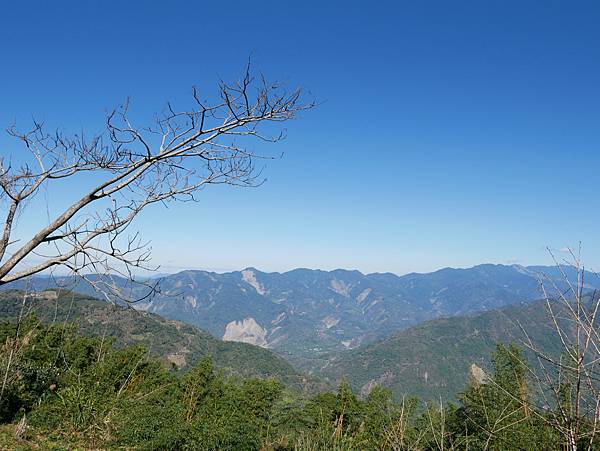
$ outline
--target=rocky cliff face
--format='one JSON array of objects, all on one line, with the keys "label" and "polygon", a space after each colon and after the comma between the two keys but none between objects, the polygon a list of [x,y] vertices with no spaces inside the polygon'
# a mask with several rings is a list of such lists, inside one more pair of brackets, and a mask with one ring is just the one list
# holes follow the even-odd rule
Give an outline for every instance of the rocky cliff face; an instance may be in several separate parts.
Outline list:
[{"label": "rocky cliff face", "polygon": [[267,331],[256,322],[254,318],[249,317],[241,321],[232,321],[226,325],[225,332],[222,338],[225,341],[234,341],[243,342],[263,347],[267,347],[268,343],[266,339]]}]

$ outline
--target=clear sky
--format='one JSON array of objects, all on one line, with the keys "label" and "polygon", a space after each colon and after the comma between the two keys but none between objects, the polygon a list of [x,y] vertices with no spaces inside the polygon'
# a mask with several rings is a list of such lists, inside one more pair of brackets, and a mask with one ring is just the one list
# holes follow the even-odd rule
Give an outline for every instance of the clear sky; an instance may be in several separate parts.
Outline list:
[{"label": "clear sky", "polygon": [[[154,260],[167,272],[188,268],[227,270],[251,266],[275,272],[301,266],[328,269],[338,267],[401,273],[488,262],[534,264],[551,262],[543,247],[561,248],[583,240],[587,263],[600,269],[598,174],[600,157],[600,2],[480,1],[298,2],[82,1],[6,1],[0,14],[0,125],[28,125],[32,116],[69,131],[100,131],[105,111],[132,96],[134,112],[142,117],[161,110],[167,100],[184,99],[193,84],[211,92],[218,78],[237,77],[250,54],[256,66],[271,78],[302,85],[323,104],[288,126],[288,139],[270,151],[286,153],[283,159],[270,162],[266,169],[267,183],[259,189],[239,190],[216,187],[202,192],[200,204],[148,209],[136,226],[153,242]],[[19,221],[20,232],[25,234],[46,218],[40,209]],[[10,154],[11,142],[1,137],[0,152]]]}]

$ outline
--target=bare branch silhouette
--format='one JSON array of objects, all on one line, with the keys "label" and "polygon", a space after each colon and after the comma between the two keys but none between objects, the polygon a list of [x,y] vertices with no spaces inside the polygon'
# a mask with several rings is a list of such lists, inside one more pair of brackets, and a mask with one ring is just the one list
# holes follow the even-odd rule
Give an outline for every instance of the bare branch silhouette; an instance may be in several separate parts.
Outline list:
[{"label": "bare branch silhouette", "polygon": [[[59,131],[47,132],[43,123],[35,122],[31,130],[23,132],[12,126],[7,132],[22,144],[27,156],[24,163],[14,167],[11,158],[0,158],[0,200],[3,206],[3,226],[0,235],[0,286],[59,267],[67,268],[75,275],[117,273],[131,279],[134,268],[151,269],[150,246],[135,232],[128,232],[132,222],[147,206],[159,203],[195,201],[199,191],[206,186],[220,184],[255,188],[264,181],[260,169],[254,165],[257,160],[271,157],[253,152],[246,146],[252,137],[263,142],[277,142],[285,137],[280,124],[297,117],[301,112],[314,106],[313,102],[304,102],[301,89],[288,90],[280,84],[268,82],[263,76],[254,77],[249,64],[241,78],[233,83],[219,82],[217,101],[204,100],[196,86],[192,91],[191,108],[180,110],[169,104],[150,127],[137,127],[129,115],[129,101],[107,115],[104,133],[88,138],[82,134],[69,136]],[[15,240],[15,219],[43,189],[56,181],[86,176],[96,184],[22,243]]]}]

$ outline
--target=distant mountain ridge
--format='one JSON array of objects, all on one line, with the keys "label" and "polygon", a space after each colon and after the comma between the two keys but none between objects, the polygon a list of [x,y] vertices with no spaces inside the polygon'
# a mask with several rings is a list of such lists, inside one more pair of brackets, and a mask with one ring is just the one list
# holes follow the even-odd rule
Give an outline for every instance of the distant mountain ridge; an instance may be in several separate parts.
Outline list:
[{"label": "distant mountain ridge", "polygon": [[[552,282],[564,285],[560,271],[554,267],[525,267],[517,265],[502,265],[485,264],[465,269],[447,268],[424,274],[415,273],[399,276],[389,273],[362,274],[358,271],[338,270],[329,271],[298,269],[282,273],[266,273],[252,268],[226,273],[189,270],[151,280],[159,284],[161,293],[153,298],[135,304],[135,308],[195,325],[221,338],[255,344],[275,350],[298,366],[312,366],[311,361],[329,352],[356,348],[425,321],[441,317],[473,314],[543,297],[539,281],[542,273]],[[83,282],[65,278],[52,279],[38,278],[31,282],[31,289],[44,289],[57,284],[72,285],[75,290],[92,294],[92,289]],[[133,298],[141,298],[146,293],[141,286],[129,286],[125,279],[113,277],[114,283],[124,295]],[[587,279],[590,288],[600,286],[600,282],[591,275]],[[573,268],[566,268],[569,277],[575,277]]]}]

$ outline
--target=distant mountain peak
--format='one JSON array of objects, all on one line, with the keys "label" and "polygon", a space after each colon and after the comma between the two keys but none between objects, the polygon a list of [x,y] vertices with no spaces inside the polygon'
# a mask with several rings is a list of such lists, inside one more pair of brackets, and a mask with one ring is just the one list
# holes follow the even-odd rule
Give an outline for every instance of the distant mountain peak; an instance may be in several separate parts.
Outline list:
[{"label": "distant mountain peak", "polygon": [[248,271],[256,273],[266,273],[262,271],[261,271],[254,267],[250,266],[248,267],[246,267],[239,272],[241,272]]},{"label": "distant mountain peak", "polygon": [[257,271],[252,268],[248,268],[241,271],[242,280],[247,283],[254,288],[257,293],[261,295],[265,295],[267,291],[261,283],[257,280],[256,275]]}]

